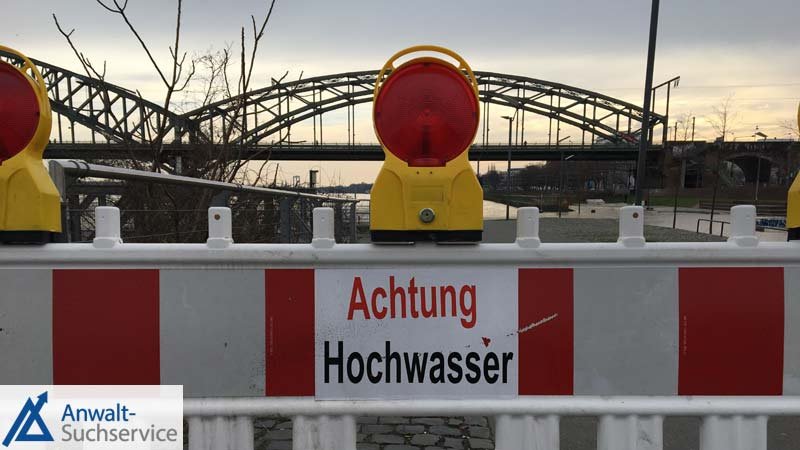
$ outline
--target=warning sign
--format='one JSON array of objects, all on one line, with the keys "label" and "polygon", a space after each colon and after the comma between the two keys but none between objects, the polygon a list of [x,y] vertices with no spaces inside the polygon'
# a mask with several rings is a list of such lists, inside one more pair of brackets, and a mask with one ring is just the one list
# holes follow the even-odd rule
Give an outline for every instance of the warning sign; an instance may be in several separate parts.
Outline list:
[{"label": "warning sign", "polygon": [[517,335],[518,311],[516,270],[489,267],[466,271],[455,268],[422,268],[416,269],[320,269],[316,270],[315,335],[315,385],[317,398],[330,399],[422,397],[513,396],[517,394],[518,376]]}]

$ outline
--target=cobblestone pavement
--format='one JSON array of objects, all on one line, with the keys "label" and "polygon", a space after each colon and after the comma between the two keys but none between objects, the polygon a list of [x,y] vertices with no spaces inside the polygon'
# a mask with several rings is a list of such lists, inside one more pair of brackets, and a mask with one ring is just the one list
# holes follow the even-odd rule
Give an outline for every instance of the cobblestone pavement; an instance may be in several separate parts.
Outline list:
[{"label": "cobblestone pavement", "polygon": [[[494,436],[487,417],[359,417],[357,421],[357,450],[460,450],[465,449],[494,450]],[[255,424],[255,450],[292,450],[292,423],[290,419],[277,417],[256,419]]]}]

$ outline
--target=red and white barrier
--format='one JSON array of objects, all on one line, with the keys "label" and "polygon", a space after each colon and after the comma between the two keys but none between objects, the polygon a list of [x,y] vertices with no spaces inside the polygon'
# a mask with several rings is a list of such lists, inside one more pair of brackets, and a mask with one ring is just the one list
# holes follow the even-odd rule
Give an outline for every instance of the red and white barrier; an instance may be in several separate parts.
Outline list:
[{"label": "red and white barrier", "polygon": [[[733,224],[738,233],[729,243],[644,243],[641,237],[642,210],[622,208],[620,243],[612,244],[540,244],[536,211],[521,211],[518,244],[382,246],[333,244],[328,228],[317,225],[313,244],[231,244],[229,216],[224,209],[209,212],[212,233],[207,244],[121,244],[114,209],[99,209],[96,243],[0,248],[0,354],[13,363],[0,365],[0,384],[183,384],[186,396],[312,396],[322,399],[513,397],[523,395],[800,395],[800,243],[758,243],[746,224]],[[316,224],[325,223],[326,210],[315,213]]]}]

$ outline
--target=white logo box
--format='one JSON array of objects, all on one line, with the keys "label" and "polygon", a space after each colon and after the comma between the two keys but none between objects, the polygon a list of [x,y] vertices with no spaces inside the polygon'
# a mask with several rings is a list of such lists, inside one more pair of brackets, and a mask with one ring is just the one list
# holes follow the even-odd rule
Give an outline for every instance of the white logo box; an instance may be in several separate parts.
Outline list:
[{"label": "white logo box", "polygon": [[[140,385],[111,386],[106,385],[0,385],[0,443],[8,442],[8,449],[145,449],[168,450],[183,448],[183,387],[179,385],[144,386]],[[35,440],[37,435],[47,437],[36,419],[37,413],[53,440]],[[24,424],[32,420],[30,429],[25,432]]]}]

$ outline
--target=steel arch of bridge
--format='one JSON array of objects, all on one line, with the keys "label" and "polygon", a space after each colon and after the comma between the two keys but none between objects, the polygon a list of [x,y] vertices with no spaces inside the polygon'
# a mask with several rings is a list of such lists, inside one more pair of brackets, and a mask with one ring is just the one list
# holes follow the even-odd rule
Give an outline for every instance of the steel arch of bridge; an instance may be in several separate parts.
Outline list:
[{"label": "steel arch of bridge", "polygon": [[[147,124],[154,124],[159,119],[165,121],[164,132],[174,135],[182,135],[181,127],[186,122],[181,116],[143,98],[136,92],[38,60],[32,60],[42,74],[47,86],[51,108],[59,116],[53,119],[59,142],[75,142],[75,123],[92,131],[92,142],[98,133],[104,142],[119,143],[149,143],[153,138],[153,127]],[[0,59],[19,65],[21,61],[14,55],[0,51]]]},{"label": "steel arch of bridge", "polygon": [[[43,62],[34,60],[46,80],[53,110],[57,113],[56,127],[59,142],[75,143],[75,124],[90,129],[93,144],[98,133],[103,143],[146,145],[153,140],[152,124],[159,120],[165,123],[166,141],[173,143],[218,143],[214,131],[233,122],[236,131],[228,142],[250,147],[279,140],[296,124],[306,120],[314,121],[314,141],[322,142],[322,116],[326,113],[371,101],[377,71],[350,72],[279,83],[182,114],[177,114],[143,98],[136,92]],[[479,84],[481,101],[544,116],[558,123],[571,125],[596,138],[613,144],[636,145],[642,135],[642,109],[635,105],[595,92],[570,86],[526,77],[489,72],[475,72]],[[651,114],[650,128],[666,125],[665,115]],[[13,55],[0,53],[0,58],[17,63]]]},{"label": "steel arch of bridge", "polygon": [[[248,145],[256,145],[268,138],[278,136],[295,124],[320,116],[325,113],[363,103],[371,102],[377,71],[363,71],[324,76],[283,83],[250,92],[244,95],[221,101],[188,113],[184,117],[199,130],[212,130],[232,121],[246,119],[241,124],[241,132],[233,142]],[[596,137],[615,144],[637,144],[642,133],[642,109],[635,105],[595,92],[566,85],[520,76],[478,71],[476,75],[481,101],[536,114],[573,126]],[[666,123],[664,115],[651,114],[650,129]]]}]

